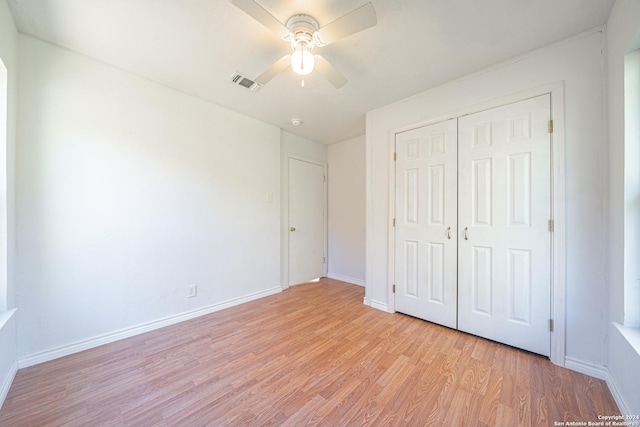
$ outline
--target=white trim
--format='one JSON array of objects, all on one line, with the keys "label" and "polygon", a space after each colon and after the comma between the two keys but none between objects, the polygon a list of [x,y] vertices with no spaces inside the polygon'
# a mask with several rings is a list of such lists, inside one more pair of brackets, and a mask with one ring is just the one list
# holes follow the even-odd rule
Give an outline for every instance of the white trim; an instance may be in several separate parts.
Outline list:
[{"label": "white trim", "polygon": [[[1,409],[14,379],[17,372],[18,368],[17,360],[14,360],[8,370],[5,377],[2,381],[2,383],[0,386],[0,407]],[[17,312],[17,308],[13,308],[13,309],[0,313],[0,330],[4,327],[15,314]]]},{"label": "white trim", "polygon": [[[365,119],[365,209],[365,219],[366,241],[370,238],[369,235],[374,228],[373,201],[373,197],[374,193],[372,189],[373,175],[373,145],[369,141],[369,135],[373,134],[372,124],[368,112]],[[373,283],[372,278],[374,277],[373,264],[371,260],[372,257],[368,241],[365,245],[365,291],[364,304],[371,307],[371,296]]]},{"label": "white trim", "polygon": [[337,274],[333,273],[329,273],[327,276],[328,278],[337,280],[357,285],[365,287],[365,280]]},{"label": "white trim", "polygon": [[373,308],[387,312],[392,313],[395,311],[390,310],[388,305],[382,302],[374,300],[371,300],[371,302],[370,306]]},{"label": "white trim", "polygon": [[570,357],[565,357],[565,367],[574,371],[600,379],[605,380],[606,383],[619,409],[623,415],[632,415],[631,411],[625,400],[614,379],[610,374],[606,367],[578,360]]},{"label": "white trim", "polygon": [[16,374],[18,369],[18,363],[16,359],[11,366],[0,388],[0,409],[1,409],[7,396]]},{"label": "white trim", "polygon": [[[437,123],[547,94],[551,94],[551,116],[554,123],[554,130],[552,134],[552,218],[554,222],[554,231],[552,235],[552,277],[551,316],[554,321],[554,330],[551,334],[550,361],[556,365],[565,366],[566,316],[565,238],[565,164],[564,109],[564,81],[558,81],[463,108],[435,117],[409,125],[389,130],[389,171],[388,212],[391,220],[395,214],[395,162],[393,158],[396,134],[421,127]],[[392,290],[395,275],[394,254],[395,230],[390,221],[388,236],[389,269],[388,278],[388,299],[391,312],[395,312],[395,299]],[[367,179],[372,178],[368,172]]]},{"label": "white trim", "polygon": [[633,415],[631,412],[629,407],[624,399],[623,395],[619,389],[612,376],[607,372],[606,383],[619,409],[623,415]]},{"label": "white trim", "polygon": [[387,233],[388,239],[388,266],[387,291],[388,311],[395,312],[396,303],[393,288],[395,284],[395,250],[396,236],[394,224],[393,223],[396,218],[396,161],[394,157],[396,152],[396,140],[397,132],[391,132],[389,135],[389,164],[388,215],[389,220]]},{"label": "white trim", "polygon": [[2,329],[7,322],[11,319],[16,312],[18,308],[13,308],[13,309],[0,313],[0,329]]},{"label": "white trim", "polygon": [[614,326],[622,337],[627,341],[629,345],[633,348],[638,356],[640,356],[640,328],[624,326],[624,325],[617,322],[612,322]]},{"label": "white trim", "polygon": [[293,159],[313,164],[320,166],[325,166],[328,164],[325,162],[321,161],[308,157],[307,157],[292,153],[287,153],[287,159],[289,159],[293,158]]},{"label": "white trim", "polygon": [[323,188],[323,226],[324,230],[323,241],[324,250],[323,259],[323,276],[327,277],[328,273],[329,258],[328,249],[328,219],[329,215],[328,210],[328,184],[329,178],[328,167],[328,163],[323,163],[323,170],[324,177]]},{"label": "white trim", "polygon": [[161,319],[112,332],[66,345],[36,353],[23,357],[19,358],[17,364],[20,369],[49,361],[116,341],[154,330],[205,315],[278,293],[282,292],[282,287],[275,287],[218,303]]},{"label": "white trim", "polygon": [[568,369],[593,377],[604,380],[609,376],[608,371],[606,367],[577,359],[569,357],[565,357],[564,366]]},{"label": "white trim", "polygon": [[[328,252],[328,163],[291,153],[287,153],[286,158],[287,160],[286,171],[288,187],[290,186],[290,170],[289,165],[291,159],[305,162],[323,167],[324,178],[323,193],[323,220],[324,234],[323,238],[324,246],[324,257],[325,261],[323,265],[323,271],[322,276],[326,277],[328,273],[328,265],[329,261]],[[290,256],[289,251],[289,230],[291,226],[289,213],[290,207],[290,199],[289,188],[285,191],[286,203],[286,217],[287,221],[286,232],[286,239],[283,239],[285,247],[285,258],[282,260],[284,265],[283,269],[285,286],[282,289],[286,289],[291,285],[289,282],[289,260]]]},{"label": "white trim", "polygon": [[[627,360],[628,366],[632,366],[640,355],[640,329],[636,328],[630,328],[616,322],[612,322],[613,329],[612,333],[616,333],[620,335],[620,339],[623,341],[623,345],[628,345],[633,360]],[[636,415],[637,411],[633,412],[631,410],[631,406],[627,404],[624,398],[624,394],[617,384],[613,375],[609,371],[606,381],[609,388],[622,414],[629,415]],[[609,351],[612,352],[611,343],[611,334],[609,334]],[[629,396],[633,394],[634,390],[628,391],[627,395]],[[622,349],[618,348],[614,349],[619,351]]]},{"label": "white trim", "polygon": [[557,365],[564,367],[566,351],[566,263],[565,192],[565,167],[564,82],[558,82],[549,86],[548,92],[551,93],[551,116],[554,123],[554,129],[551,135],[552,141],[552,218],[554,222],[554,231],[552,235],[552,284],[551,315],[554,320],[554,329],[551,335],[551,344],[550,361]]}]

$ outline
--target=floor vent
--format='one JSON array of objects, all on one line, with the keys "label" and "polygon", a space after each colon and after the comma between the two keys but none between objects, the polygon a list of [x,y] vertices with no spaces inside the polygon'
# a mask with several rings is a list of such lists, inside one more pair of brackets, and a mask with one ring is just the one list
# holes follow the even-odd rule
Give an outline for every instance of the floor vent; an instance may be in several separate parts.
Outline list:
[{"label": "floor vent", "polygon": [[239,72],[235,71],[231,77],[231,82],[238,85],[248,89],[254,92],[258,92],[263,86],[243,76]]}]

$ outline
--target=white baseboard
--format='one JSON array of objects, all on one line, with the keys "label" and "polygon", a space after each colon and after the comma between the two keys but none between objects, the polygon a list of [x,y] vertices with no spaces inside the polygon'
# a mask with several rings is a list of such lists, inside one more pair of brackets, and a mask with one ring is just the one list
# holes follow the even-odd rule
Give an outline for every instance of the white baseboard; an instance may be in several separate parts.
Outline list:
[{"label": "white baseboard", "polygon": [[605,381],[616,403],[622,414],[631,415],[631,412],[614,380],[606,367],[578,360],[570,357],[565,357],[565,367],[567,368]]},{"label": "white baseboard", "polygon": [[329,273],[327,276],[328,278],[337,280],[365,287],[365,280],[363,279],[359,279],[347,276],[345,276],[333,273]]},{"label": "white baseboard", "polygon": [[232,299],[211,305],[150,322],[113,332],[91,338],[19,358],[17,364],[19,368],[23,368],[46,362],[52,360],[133,336],[191,319],[271,295],[282,292],[282,288],[278,286],[273,288]]},{"label": "white baseboard", "polygon": [[611,375],[607,375],[606,382],[609,389],[618,407],[623,415],[633,415],[630,410],[623,397],[620,391]]},{"label": "white baseboard", "polygon": [[390,312],[386,303],[383,303],[375,300],[371,300],[371,302],[370,306],[373,308],[387,312]]},{"label": "white baseboard", "polygon": [[608,376],[608,371],[605,366],[598,365],[588,362],[583,361],[569,357],[565,357],[565,367],[580,373],[594,377],[599,379],[606,380]]},{"label": "white baseboard", "polygon": [[0,410],[3,405],[16,374],[18,369],[18,365],[17,361],[14,361],[7,374],[0,388]]}]

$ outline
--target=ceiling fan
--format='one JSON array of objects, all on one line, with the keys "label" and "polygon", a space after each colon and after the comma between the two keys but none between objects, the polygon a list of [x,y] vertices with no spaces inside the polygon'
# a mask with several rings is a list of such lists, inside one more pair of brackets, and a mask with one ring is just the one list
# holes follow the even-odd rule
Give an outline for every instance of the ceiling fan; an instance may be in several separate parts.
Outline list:
[{"label": "ceiling fan", "polygon": [[314,47],[322,47],[340,39],[358,32],[377,24],[376,13],[371,1],[324,26],[320,27],[316,19],[308,14],[296,14],[292,16],[283,24],[254,0],[231,0],[231,3],[274,32],[291,45],[292,53],[282,57],[255,79],[256,84],[264,85],[289,66],[298,74],[303,76],[302,85],[304,85],[304,76],[315,70],[325,77],[334,87],[339,88],[347,83],[347,78],[343,75],[323,57],[312,53]]}]

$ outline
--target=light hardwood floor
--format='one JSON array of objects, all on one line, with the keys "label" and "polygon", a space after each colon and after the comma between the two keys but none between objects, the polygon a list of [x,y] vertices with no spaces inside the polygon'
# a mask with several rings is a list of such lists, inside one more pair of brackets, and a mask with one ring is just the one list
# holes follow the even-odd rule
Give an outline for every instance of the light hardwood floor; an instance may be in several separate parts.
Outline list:
[{"label": "light hardwood floor", "polygon": [[291,425],[352,426],[370,425],[445,426],[553,426],[555,421],[598,421],[598,415],[620,414],[604,382],[554,365],[544,358],[399,314],[387,314],[363,305],[364,288],[325,278],[319,283],[297,285],[283,293],[18,371],[0,414],[0,426],[233,426]]}]

